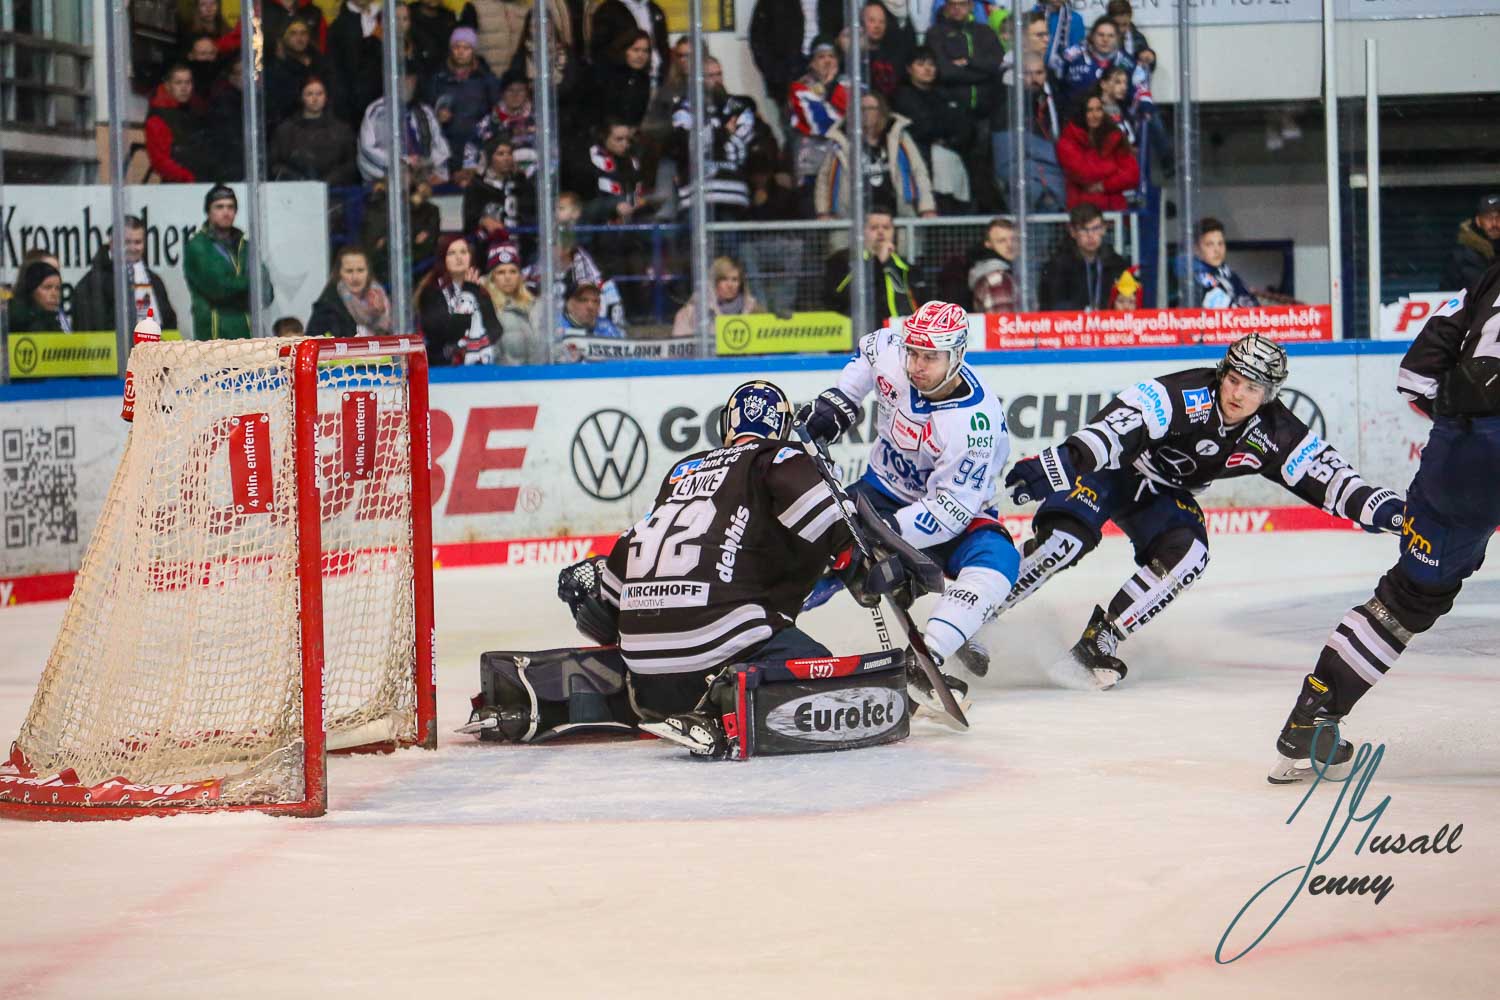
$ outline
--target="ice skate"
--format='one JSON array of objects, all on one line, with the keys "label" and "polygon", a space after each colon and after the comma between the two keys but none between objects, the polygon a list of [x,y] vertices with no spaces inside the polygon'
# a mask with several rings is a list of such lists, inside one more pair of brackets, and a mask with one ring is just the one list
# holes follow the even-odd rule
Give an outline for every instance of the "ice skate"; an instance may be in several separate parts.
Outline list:
[{"label": "ice skate", "polygon": [[1053,663],[1046,671],[1052,680],[1061,686],[1081,690],[1109,690],[1127,675],[1127,667],[1115,654],[1120,638],[1113,623],[1102,608],[1096,605],[1089,624],[1078,641],[1067,654]]},{"label": "ice skate", "polygon": [[1266,779],[1273,784],[1295,783],[1316,777],[1311,756],[1315,742],[1324,766],[1323,775],[1331,780],[1343,780],[1350,771],[1353,748],[1351,743],[1340,738],[1338,725],[1342,717],[1322,711],[1333,695],[1327,685],[1313,675],[1308,675],[1304,680],[1299,698],[1276,742],[1278,757]]},{"label": "ice skate", "polygon": [[957,661],[974,676],[982,678],[987,675],[990,664],[990,655],[988,649],[974,637],[961,646],[954,656]]},{"label": "ice skate", "polygon": [[[907,693],[913,719],[926,714],[946,724],[952,724],[951,716],[946,712],[937,693],[917,662],[912,652],[908,649],[907,670]],[[968,696],[967,682],[944,672],[942,676],[962,712],[967,713],[972,703]]]},{"label": "ice skate", "polygon": [[683,713],[669,716],[659,723],[641,723],[639,729],[685,747],[695,756],[711,759],[721,759],[729,754],[730,745],[718,723],[707,716],[696,713]]}]

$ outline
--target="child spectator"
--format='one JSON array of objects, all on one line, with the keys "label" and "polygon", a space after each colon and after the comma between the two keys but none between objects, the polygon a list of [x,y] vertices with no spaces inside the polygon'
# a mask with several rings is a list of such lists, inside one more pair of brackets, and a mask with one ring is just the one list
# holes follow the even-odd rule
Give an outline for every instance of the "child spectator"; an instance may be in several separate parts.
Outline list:
[{"label": "child spectator", "polygon": [[1140,300],[1141,286],[1137,278],[1137,266],[1133,265],[1121,275],[1112,288],[1109,307],[1113,311],[1133,311],[1139,307]]},{"label": "child spectator", "polygon": [[[439,183],[447,181],[450,151],[435,113],[429,105],[415,100],[416,69],[408,63],[402,80],[405,113],[403,150],[408,169],[424,171]],[[385,176],[389,157],[389,125],[386,121],[385,99],[381,97],[370,104],[360,127],[358,161],[360,173],[368,183]]]},{"label": "child spectator", "polygon": [[471,27],[458,27],[451,33],[446,63],[426,77],[420,99],[432,106],[450,152],[445,169],[450,175],[463,167],[463,155],[468,144],[473,141],[479,125],[499,98],[499,83],[484,60],[476,54],[477,32]]},{"label": "child spectator", "polygon": [[1130,264],[1103,241],[1107,226],[1098,207],[1090,203],[1082,203],[1069,210],[1069,240],[1060,246],[1043,270],[1039,290],[1039,300],[1042,310],[1098,310],[1108,308],[1112,290]]},{"label": "child spectator", "polygon": [[1081,103],[1073,120],[1069,122],[1057,144],[1057,157],[1067,183],[1067,201],[1069,208],[1087,202],[1109,211],[1121,211],[1128,207],[1126,193],[1134,190],[1140,179],[1139,165],[1133,149],[1124,134],[1109,121],[1103,109],[1103,101],[1096,87]]},{"label": "child spectator", "polygon": [[209,124],[206,118],[206,102],[195,94],[192,71],[184,63],[174,63],[168,69],[163,81],[151,98],[144,131],[149,162],[163,182],[192,182],[212,172],[214,161],[211,143],[208,139]]},{"label": "child spectator", "polygon": [[480,283],[469,244],[460,235],[443,237],[438,246],[437,261],[419,285],[415,294],[421,331],[426,342],[429,363],[433,365],[493,364],[498,353],[500,329],[489,294]]},{"label": "child spectator", "polygon": [[1196,255],[1194,261],[1194,296],[1189,305],[1210,309],[1257,307],[1261,303],[1226,262],[1227,248],[1222,221],[1212,217],[1205,217],[1199,221],[1196,233]]},{"label": "child spectator", "polygon": [[1137,139],[1136,119],[1134,111],[1129,102],[1129,71],[1122,66],[1115,65],[1105,70],[1098,83],[1099,92],[1106,117],[1125,134],[1126,138],[1132,145],[1136,145]]},{"label": "child spectator", "polygon": [[275,337],[290,337],[303,336],[305,332],[304,324],[300,318],[293,316],[283,316],[274,321],[271,334]]},{"label": "child spectator", "polygon": [[[862,155],[865,179],[869,189],[869,204],[881,204],[901,216],[936,216],[935,202],[927,169],[915,142],[907,132],[910,121],[901,115],[892,115],[880,94],[868,93],[861,100],[864,148]],[[835,154],[826,161],[817,179],[814,195],[814,205],[819,218],[828,219],[845,212],[848,198],[848,142],[842,130],[836,127],[830,134],[836,144]]]},{"label": "child spectator", "polygon": [[[711,268],[713,297],[708,310],[711,333],[717,315],[742,315],[761,311],[758,302],[746,287],[743,267],[731,257],[721,256],[713,261]],[[675,314],[672,332],[673,337],[688,337],[695,336],[696,294]]]},{"label": "child spectator", "polygon": [[358,184],[360,177],[356,163],[354,134],[349,126],[329,113],[327,90],[321,78],[310,75],[302,84],[300,112],[279,124],[268,150],[268,176],[273,180],[318,180],[333,186]]},{"label": "child spectator", "polygon": [[367,253],[358,245],[347,245],[336,252],[329,281],[314,305],[307,327],[307,335],[346,338],[390,335],[394,328],[392,310],[386,291],[372,276]]},{"label": "child spectator", "polygon": [[1015,224],[1007,219],[995,218],[988,224],[985,241],[973,254],[967,277],[972,303],[972,311],[990,313],[1014,312],[1018,307],[1018,295],[1013,270],[1018,244]]}]

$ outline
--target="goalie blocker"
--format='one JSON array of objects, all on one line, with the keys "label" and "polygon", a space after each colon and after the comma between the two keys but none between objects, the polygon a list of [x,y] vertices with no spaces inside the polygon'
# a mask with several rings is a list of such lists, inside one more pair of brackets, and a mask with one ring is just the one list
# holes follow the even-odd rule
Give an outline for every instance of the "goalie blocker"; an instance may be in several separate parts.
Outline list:
[{"label": "goalie blocker", "polygon": [[[846,750],[897,742],[908,735],[910,721],[904,655],[895,650],[853,656],[810,658],[730,665],[708,682],[704,711],[719,719],[734,758]],[[615,647],[604,646],[531,652],[489,652],[481,655],[481,693],[474,698],[471,722],[459,730],[493,742],[541,743],[564,735],[635,732],[640,718],[632,702],[629,674]]]}]

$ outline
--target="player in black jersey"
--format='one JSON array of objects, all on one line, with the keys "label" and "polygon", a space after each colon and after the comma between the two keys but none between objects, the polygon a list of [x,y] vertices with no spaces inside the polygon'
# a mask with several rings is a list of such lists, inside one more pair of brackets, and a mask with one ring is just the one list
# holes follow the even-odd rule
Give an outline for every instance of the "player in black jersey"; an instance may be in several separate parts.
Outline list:
[{"label": "player in black jersey", "polygon": [[635,707],[646,718],[689,712],[703,695],[707,680],[728,663],[831,655],[827,648],[795,626],[795,619],[815,582],[830,568],[847,568],[853,539],[838,502],[805,449],[786,444],[794,420],[785,392],[767,381],[752,381],[733,390],[720,420],[723,447],[689,456],[676,464],[662,482],[652,508],[614,546],[600,575],[600,595],[609,612],[617,612],[618,645],[629,675]]},{"label": "player in black jersey", "polygon": [[1012,607],[1097,546],[1104,523],[1112,519],[1133,543],[1137,570],[1105,608],[1097,607],[1079,642],[1054,666],[1054,678],[1064,682],[1107,689],[1124,677],[1127,668],[1115,654],[1120,641],[1149,622],[1205,571],[1209,557],[1205,518],[1193,495],[1218,479],[1257,474],[1280,483],[1303,500],[1373,531],[1401,531],[1402,500],[1394,492],[1367,484],[1337,450],[1314,433],[1276,397],[1289,372],[1286,351],[1269,338],[1252,334],[1235,342],[1217,367],[1191,369],[1140,382],[1120,394],[1066,440],[1016,464],[1005,480],[1017,505],[1040,500],[1016,583],[1000,610]]},{"label": "player in black jersey", "polygon": [[1277,741],[1278,760],[1267,779],[1276,784],[1308,778],[1314,737],[1321,722],[1335,724],[1317,738],[1318,755],[1332,778],[1347,772],[1353,746],[1337,737],[1336,725],[1390,668],[1412,640],[1450,610],[1464,580],[1482,565],[1488,541],[1500,525],[1500,318],[1500,265],[1497,261],[1470,287],[1443,305],[1426,324],[1402,359],[1396,388],[1434,422],[1407,495],[1397,563],[1381,577],[1371,599],[1347,612],[1329,637]]}]

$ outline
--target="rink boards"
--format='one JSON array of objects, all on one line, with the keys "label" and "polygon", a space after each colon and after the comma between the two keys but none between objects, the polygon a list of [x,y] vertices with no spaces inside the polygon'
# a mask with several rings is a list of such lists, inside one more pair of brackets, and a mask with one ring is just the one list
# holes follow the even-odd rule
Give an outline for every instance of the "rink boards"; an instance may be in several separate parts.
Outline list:
[{"label": "rink boards", "polygon": [[[844,358],[800,358],[625,363],[602,366],[438,369],[432,374],[433,534],[438,565],[549,563],[562,566],[600,547],[645,511],[664,473],[685,455],[716,445],[718,409],[732,387],[755,376],[775,380],[796,400],[808,399],[835,380]],[[66,597],[125,442],[126,426],[119,418],[119,381],[0,387],[0,522],[0,605]],[[1429,424],[1394,392],[1396,371],[1407,344],[1388,341],[1293,345],[1290,378],[1281,398],[1316,431],[1334,443],[1371,481],[1403,491],[1414,472]],[[976,353],[969,359],[1003,402],[1015,460],[1064,439],[1115,393],[1141,379],[1216,362],[1221,347]],[[1306,506],[1276,484],[1254,476],[1218,483],[1201,498],[1213,531],[1234,533],[1333,527],[1342,523]],[[854,436],[832,449],[848,477],[860,473],[873,427],[868,409]],[[1027,517],[1006,502],[1000,508],[1014,530],[1024,532]],[[400,483],[372,481],[364,489],[401,489]]]}]

